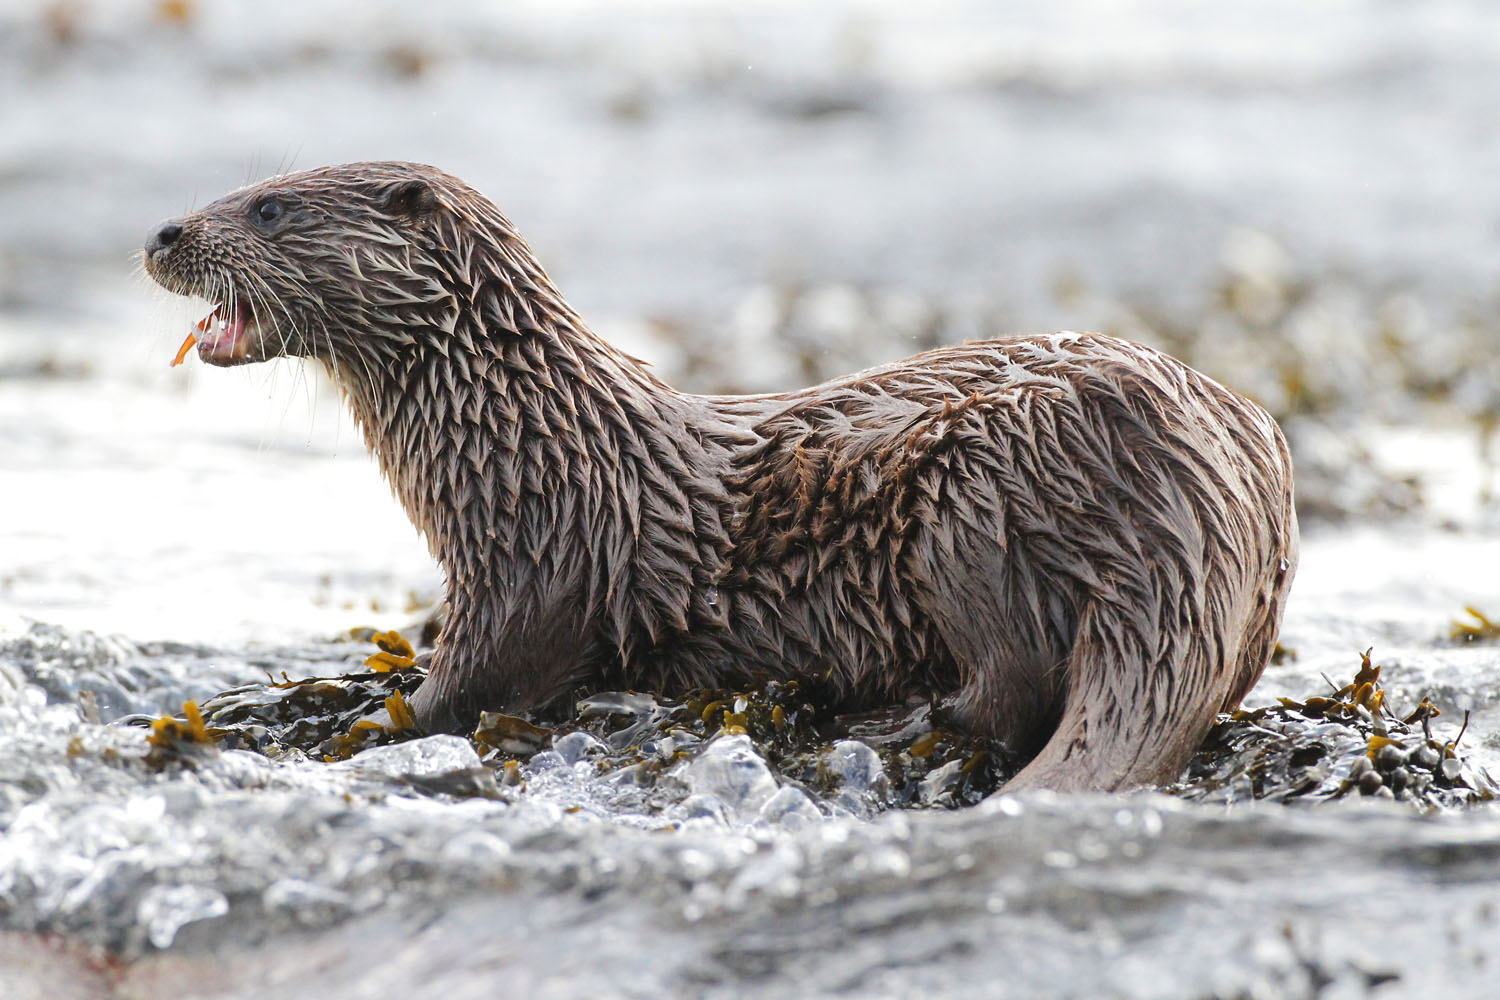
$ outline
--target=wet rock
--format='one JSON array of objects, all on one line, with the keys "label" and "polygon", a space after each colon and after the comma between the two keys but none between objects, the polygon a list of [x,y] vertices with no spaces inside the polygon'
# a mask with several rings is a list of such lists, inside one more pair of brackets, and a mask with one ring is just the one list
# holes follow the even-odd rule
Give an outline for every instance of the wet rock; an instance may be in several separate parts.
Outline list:
[{"label": "wet rock", "polygon": [[146,891],[137,905],[137,918],[146,929],[148,939],[155,948],[166,948],[171,946],[179,931],[187,924],[224,916],[229,910],[229,903],[224,894],[210,887],[198,885],[158,885]]},{"label": "wet rock", "polygon": [[348,761],[329,765],[363,775],[408,785],[424,792],[465,797],[476,795],[490,797],[498,795],[494,774],[482,764],[472,745],[465,739],[450,735],[439,735],[365,750]]},{"label": "wet rock", "polygon": [[49,702],[76,705],[87,701],[100,720],[108,722],[133,714],[157,715],[178,708],[186,698],[207,697],[239,680],[234,673],[212,662],[210,650],[179,644],[142,647],[125,640],[41,623],[32,623],[23,635],[0,638],[0,660],[10,664],[22,682],[44,691]]},{"label": "wet rock", "polygon": [[554,738],[553,749],[567,764],[575,764],[591,755],[607,753],[609,749],[600,739],[586,732],[577,731]]},{"label": "wet rock", "polygon": [[726,815],[738,821],[754,818],[778,791],[777,783],[765,761],[757,752],[751,740],[747,736],[732,735],[719,737],[704,746],[697,757],[679,768],[675,774],[694,798],[718,801]]},{"label": "wet rock", "polygon": [[757,819],[761,824],[793,830],[799,829],[822,820],[824,816],[804,791],[793,786],[783,786],[762,805]]},{"label": "wet rock", "polygon": [[1377,751],[1375,762],[1377,766],[1383,770],[1390,770],[1398,767],[1406,762],[1406,754],[1398,744],[1386,744]]},{"label": "wet rock", "polygon": [[963,761],[952,760],[931,772],[920,781],[920,794],[924,804],[944,804],[952,798],[954,787],[962,775]]},{"label": "wet rock", "polygon": [[736,818],[721,800],[711,795],[690,795],[679,803],[674,811],[684,822],[707,822],[715,825],[728,826],[736,823]]},{"label": "wet rock", "polygon": [[348,915],[354,907],[347,892],[303,878],[282,878],[268,885],[261,894],[261,902],[268,912],[287,914],[296,923],[313,926],[327,925]]},{"label": "wet rock", "polygon": [[838,789],[832,802],[855,815],[863,817],[873,815],[886,807],[890,784],[878,754],[864,743],[853,740],[843,740],[838,742],[821,757],[821,766],[825,780]]}]

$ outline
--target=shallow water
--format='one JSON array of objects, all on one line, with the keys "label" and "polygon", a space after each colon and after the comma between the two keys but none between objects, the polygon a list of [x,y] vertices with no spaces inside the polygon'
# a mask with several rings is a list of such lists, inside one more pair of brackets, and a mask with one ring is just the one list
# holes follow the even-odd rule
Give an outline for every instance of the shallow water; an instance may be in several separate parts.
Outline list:
[{"label": "shallow water", "polygon": [[[1420,472],[1422,502],[1399,520],[1310,523],[1281,643],[1295,654],[1269,670],[1248,703],[1324,693],[1323,675],[1344,684],[1369,646],[1394,703],[1409,709],[1425,694],[1443,711],[1434,730],[1476,762],[1500,775],[1500,644],[1448,638],[1466,605],[1500,617],[1500,515],[1472,422],[1396,427],[1431,395],[1421,380],[1369,382],[1391,300],[1427,364],[1474,375],[1447,388],[1471,416],[1494,398],[1492,350],[1454,356],[1454,344],[1482,344],[1496,268],[1493,106],[1500,53],[1494,11],[1482,3],[1273,5],[1265,15],[1172,2],[1014,5],[1009,21],[957,2],[920,21],[897,5],[772,8],[755,18],[689,3],[496,15],[469,4],[361,4],[368,16],[341,27],[349,5],[327,0],[280,21],[205,4],[187,28],[161,21],[151,5],[86,5],[66,32],[38,1],[0,11],[1,95],[0,183],[0,760],[0,995],[323,997],[379,992],[417,996],[1016,996],[1484,996],[1494,979],[1500,815],[1488,805],[1425,815],[1406,804],[1365,800],[1225,807],[1166,795],[997,799],[959,811],[881,809],[880,774],[857,743],[839,744],[840,796],[813,796],[771,772],[745,738],[721,737],[651,788],[600,771],[587,742],[571,737],[525,762],[522,787],[503,784],[466,742],[442,738],[378,748],[338,765],[225,750],[162,769],[147,765],[146,732],[110,721],[171,711],[244,682],[354,670],[369,651],[350,628],[411,628],[440,590],[440,577],[328,388],[292,363],[229,371],[165,365],[198,314],[130,283],[126,254],[152,222],[274,168],[372,156],[430,159],[466,176],[514,216],[581,311],[676,382],[762,390],[870,362],[995,323],[1049,328],[1113,323],[1120,293],[1136,290],[1201,334],[1190,344],[1234,384],[1282,393],[1267,369],[1285,345],[1212,310],[1217,272],[1336,283],[1286,322],[1324,350],[1304,373],[1327,383],[1326,427],[1296,436],[1310,500],[1347,517]],[[1474,339],[1447,337],[1474,303]]]}]

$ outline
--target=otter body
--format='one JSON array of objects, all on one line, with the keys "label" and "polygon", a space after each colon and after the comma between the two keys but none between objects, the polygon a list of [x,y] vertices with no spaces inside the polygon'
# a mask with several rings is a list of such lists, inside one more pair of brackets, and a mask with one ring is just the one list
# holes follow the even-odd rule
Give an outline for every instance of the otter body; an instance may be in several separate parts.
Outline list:
[{"label": "otter body", "polygon": [[797,392],[746,398],[677,393],[587,330],[496,207],[457,179],[422,164],[365,163],[305,171],[245,189],[154,231],[146,243],[146,270],[166,288],[216,303],[199,357],[222,366],[287,355],[316,358],[340,385],[387,479],[445,571],[450,613],[413,709],[429,731],[471,726],[481,709],[535,710],[586,689],[715,687],[755,671],[823,681],[852,708],[916,692],[946,697],[960,724],[1035,756],[1008,786],[1105,791],[1173,780],[1221,711],[1234,707],[1259,677],[1272,651],[1298,548],[1288,451],[1276,424],[1261,408],[1156,350],[1105,336],[1063,333],[945,348]]}]

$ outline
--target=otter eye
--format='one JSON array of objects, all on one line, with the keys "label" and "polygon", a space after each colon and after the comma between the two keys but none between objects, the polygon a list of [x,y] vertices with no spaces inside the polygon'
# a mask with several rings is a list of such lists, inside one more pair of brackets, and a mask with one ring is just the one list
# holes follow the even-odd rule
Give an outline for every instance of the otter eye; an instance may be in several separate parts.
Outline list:
[{"label": "otter eye", "polygon": [[280,201],[274,198],[264,198],[255,204],[252,209],[253,217],[262,224],[269,224],[274,222],[283,215],[283,207]]}]

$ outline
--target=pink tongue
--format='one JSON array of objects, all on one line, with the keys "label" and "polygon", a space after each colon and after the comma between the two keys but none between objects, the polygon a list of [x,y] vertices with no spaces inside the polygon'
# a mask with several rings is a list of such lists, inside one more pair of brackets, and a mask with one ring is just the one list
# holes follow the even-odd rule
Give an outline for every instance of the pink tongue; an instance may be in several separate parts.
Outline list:
[{"label": "pink tongue", "polygon": [[[248,351],[248,339],[244,335],[246,325],[240,310],[228,311],[220,304],[197,325],[204,335],[199,338],[197,347],[200,358],[207,360],[235,360],[244,358]],[[220,316],[227,312],[228,316]]]}]

